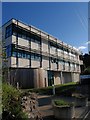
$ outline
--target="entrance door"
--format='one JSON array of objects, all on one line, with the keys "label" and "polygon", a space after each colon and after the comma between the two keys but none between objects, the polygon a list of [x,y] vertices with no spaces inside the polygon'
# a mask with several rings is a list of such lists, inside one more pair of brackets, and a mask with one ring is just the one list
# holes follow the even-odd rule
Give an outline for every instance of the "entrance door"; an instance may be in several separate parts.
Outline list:
[{"label": "entrance door", "polygon": [[54,73],[52,71],[48,71],[48,86],[52,86],[53,83],[54,85]]}]

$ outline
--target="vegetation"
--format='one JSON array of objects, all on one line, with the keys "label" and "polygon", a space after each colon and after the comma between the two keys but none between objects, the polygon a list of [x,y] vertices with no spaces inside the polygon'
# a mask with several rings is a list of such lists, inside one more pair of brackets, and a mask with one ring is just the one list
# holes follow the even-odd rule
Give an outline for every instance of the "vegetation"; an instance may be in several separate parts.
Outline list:
[{"label": "vegetation", "polygon": [[83,74],[87,74],[86,75],[90,74],[90,66],[89,66],[84,70]]},{"label": "vegetation", "polygon": [[3,103],[2,109],[3,115],[2,113],[3,119],[12,119],[10,120],[15,119],[19,119],[20,118],[22,120],[23,118],[26,119],[27,118],[26,114],[22,112],[21,102],[20,95],[20,91],[16,89],[10,85],[9,85],[5,83],[3,83],[2,88],[3,92],[2,97],[2,105]]},{"label": "vegetation", "polygon": [[90,61],[89,63],[90,59],[90,55],[89,54],[85,54],[83,57],[83,60],[85,68],[88,68],[86,67],[90,66]]},{"label": "vegetation", "polygon": [[86,75],[90,74],[90,54],[86,54],[82,56],[81,57],[82,61],[83,59],[83,64],[84,64],[82,69],[82,73],[80,73]]},{"label": "vegetation", "polygon": [[67,102],[63,100],[54,100],[54,104],[58,106],[71,106],[72,104]]},{"label": "vegetation", "polygon": [[[76,87],[78,84],[74,82],[71,82],[69,83],[57,85],[55,85],[55,92],[58,96],[58,94],[61,95],[59,94],[67,95],[71,95],[73,91],[74,92],[76,88]],[[50,87],[40,88],[36,88],[32,89],[22,90],[23,94],[26,93],[31,92],[35,92],[41,94],[46,94],[51,95],[54,93],[52,92],[53,86],[48,86]]]}]

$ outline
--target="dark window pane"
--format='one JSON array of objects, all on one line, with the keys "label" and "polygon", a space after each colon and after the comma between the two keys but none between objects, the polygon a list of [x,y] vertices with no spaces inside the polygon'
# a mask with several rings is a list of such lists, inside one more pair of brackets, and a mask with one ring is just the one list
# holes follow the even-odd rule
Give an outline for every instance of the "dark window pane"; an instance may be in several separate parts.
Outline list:
[{"label": "dark window pane", "polygon": [[6,27],[5,36],[6,38],[12,35],[12,24]]},{"label": "dark window pane", "polygon": [[15,57],[16,57],[16,52],[12,52],[12,56]]}]

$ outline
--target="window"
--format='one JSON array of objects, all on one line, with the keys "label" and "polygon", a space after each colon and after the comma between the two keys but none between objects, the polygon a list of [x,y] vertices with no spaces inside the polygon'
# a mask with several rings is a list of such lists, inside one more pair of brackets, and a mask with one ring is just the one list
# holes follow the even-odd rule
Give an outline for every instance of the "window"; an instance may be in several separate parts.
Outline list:
[{"label": "window", "polygon": [[20,52],[18,52],[18,57],[22,58],[22,53]]},{"label": "window", "polygon": [[28,40],[30,40],[32,39],[28,36],[26,36],[27,41]]},{"label": "window", "polygon": [[26,55],[23,51],[22,56],[22,58],[26,58]]},{"label": "window", "polygon": [[22,31],[22,38],[25,39],[26,39],[26,32],[24,31]]},{"label": "window", "polygon": [[34,54],[31,54],[31,59],[34,60]]},{"label": "window", "polygon": [[40,58],[40,56],[35,54],[35,60],[40,61],[41,56]]},{"label": "window", "polygon": [[6,27],[5,38],[7,38],[12,35],[12,25],[10,25]]},{"label": "window", "polygon": [[31,59],[34,60],[40,61],[41,60],[41,56],[37,54],[31,54]]},{"label": "window", "polygon": [[11,56],[11,45],[8,45],[6,48],[6,56],[9,57]]},{"label": "window", "polygon": [[26,58],[29,59],[30,59],[30,55],[28,54],[26,54]]},{"label": "window", "polygon": [[14,57],[16,57],[16,52],[14,50],[12,53],[13,58]]},{"label": "window", "polygon": [[35,43],[40,44],[40,41],[39,41],[35,39]]}]

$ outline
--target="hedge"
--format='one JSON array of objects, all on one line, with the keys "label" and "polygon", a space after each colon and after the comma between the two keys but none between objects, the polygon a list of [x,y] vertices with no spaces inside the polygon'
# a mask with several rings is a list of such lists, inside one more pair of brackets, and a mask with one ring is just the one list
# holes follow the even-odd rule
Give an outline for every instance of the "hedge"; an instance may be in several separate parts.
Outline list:
[{"label": "hedge", "polygon": [[[76,89],[76,87],[78,84],[74,82],[71,82],[69,83],[57,85],[55,85],[55,91],[56,95],[61,95],[59,94],[64,95],[71,95],[73,91],[74,92]],[[50,87],[40,88],[26,89],[21,90],[24,92],[22,93],[35,92],[40,94],[44,94],[51,95],[53,94],[53,87],[52,86],[48,86]]]}]

